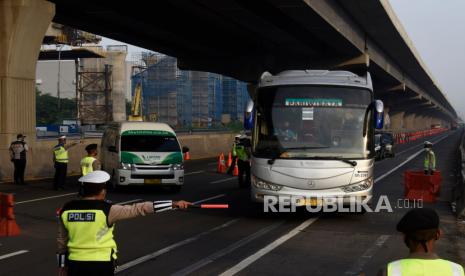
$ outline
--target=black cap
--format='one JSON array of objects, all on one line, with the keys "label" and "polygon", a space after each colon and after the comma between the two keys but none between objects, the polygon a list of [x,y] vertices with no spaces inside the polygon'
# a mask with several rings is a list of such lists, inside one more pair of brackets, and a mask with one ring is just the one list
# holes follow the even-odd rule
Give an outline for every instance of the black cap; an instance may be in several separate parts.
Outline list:
[{"label": "black cap", "polygon": [[419,209],[414,209],[407,212],[399,222],[396,227],[397,231],[404,233],[412,233],[420,230],[435,229],[439,229],[439,217],[437,213],[433,209],[425,208],[417,208]]},{"label": "black cap", "polygon": [[23,138],[27,137],[22,134],[17,134],[17,139]]},{"label": "black cap", "polygon": [[89,151],[96,150],[97,148],[97,144],[93,143],[95,144],[90,144],[86,146],[85,150],[89,152]]}]

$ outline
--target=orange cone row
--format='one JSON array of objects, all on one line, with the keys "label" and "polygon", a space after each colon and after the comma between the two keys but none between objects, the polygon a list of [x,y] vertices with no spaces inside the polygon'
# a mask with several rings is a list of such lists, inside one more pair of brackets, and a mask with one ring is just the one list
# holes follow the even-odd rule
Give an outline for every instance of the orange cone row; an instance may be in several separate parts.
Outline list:
[{"label": "orange cone row", "polygon": [[395,139],[397,144],[403,144],[408,143],[411,141],[415,141],[419,139],[439,134],[445,131],[447,131],[447,128],[438,128],[436,129],[432,129],[420,131],[410,132],[402,132],[394,134]]},{"label": "orange cone row", "polygon": [[217,168],[217,172],[220,173],[227,173],[229,167],[234,166],[233,175],[237,177],[238,173],[237,158],[236,160],[234,164],[233,164],[231,151],[230,153],[229,151],[227,161],[225,159],[224,153],[221,153],[218,158]]},{"label": "orange cone row", "polygon": [[14,205],[14,199],[13,194],[4,194],[0,193],[0,236],[15,236],[20,234],[20,230],[16,222],[13,209]]}]

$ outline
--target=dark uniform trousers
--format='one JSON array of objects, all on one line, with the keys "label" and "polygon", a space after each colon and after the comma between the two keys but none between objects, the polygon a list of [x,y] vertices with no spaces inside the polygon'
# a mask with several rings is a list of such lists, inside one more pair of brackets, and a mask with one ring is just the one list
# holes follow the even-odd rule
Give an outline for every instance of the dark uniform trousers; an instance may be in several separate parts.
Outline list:
[{"label": "dark uniform trousers", "polygon": [[60,188],[64,188],[65,183],[66,181],[67,167],[67,163],[59,162],[55,162],[55,168],[54,185],[54,189],[56,190]]},{"label": "dark uniform trousers", "polygon": [[106,262],[102,261],[77,261],[67,260],[68,272],[67,276],[107,276],[114,275],[115,266],[114,262],[110,261]]},{"label": "dark uniform trousers", "polygon": [[26,159],[15,159],[13,160],[14,166],[14,183],[17,184],[24,184],[24,176],[26,165]]},{"label": "dark uniform trousers", "polygon": [[[242,187],[246,187],[250,186],[250,180],[251,176],[250,169],[250,162],[248,161],[244,161],[240,159],[238,159],[238,178],[239,186]],[[245,182],[244,179],[244,173],[245,175]]]}]

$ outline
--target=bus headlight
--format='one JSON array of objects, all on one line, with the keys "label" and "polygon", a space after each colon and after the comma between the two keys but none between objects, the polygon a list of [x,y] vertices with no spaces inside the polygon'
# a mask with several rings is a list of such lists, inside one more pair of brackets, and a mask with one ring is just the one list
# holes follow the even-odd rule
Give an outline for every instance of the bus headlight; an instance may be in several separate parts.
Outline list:
[{"label": "bus headlight", "polygon": [[173,170],[183,170],[184,169],[183,164],[173,164],[172,166]]},{"label": "bus headlight", "polygon": [[347,193],[352,192],[356,192],[366,190],[370,188],[373,184],[373,178],[371,177],[359,182],[340,188]]},{"label": "bus headlight", "polygon": [[268,182],[261,179],[252,175],[251,178],[251,182],[254,187],[258,189],[277,191],[278,191],[282,189],[282,186],[280,185]]},{"label": "bus headlight", "polygon": [[124,163],[120,163],[120,167],[118,168],[126,170],[130,170],[132,169],[132,165],[134,164]]}]

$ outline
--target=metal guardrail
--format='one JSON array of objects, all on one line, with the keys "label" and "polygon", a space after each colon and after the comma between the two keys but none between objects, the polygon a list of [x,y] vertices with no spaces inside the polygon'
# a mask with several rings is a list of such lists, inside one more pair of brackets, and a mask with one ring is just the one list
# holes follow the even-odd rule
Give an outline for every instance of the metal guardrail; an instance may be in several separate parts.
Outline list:
[{"label": "metal guardrail", "polygon": [[462,134],[460,146],[459,148],[460,152],[459,156],[460,174],[459,180],[457,184],[456,191],[456,211],[457,217],[461,219],[465,219],[465,130],[462,130]]}]

